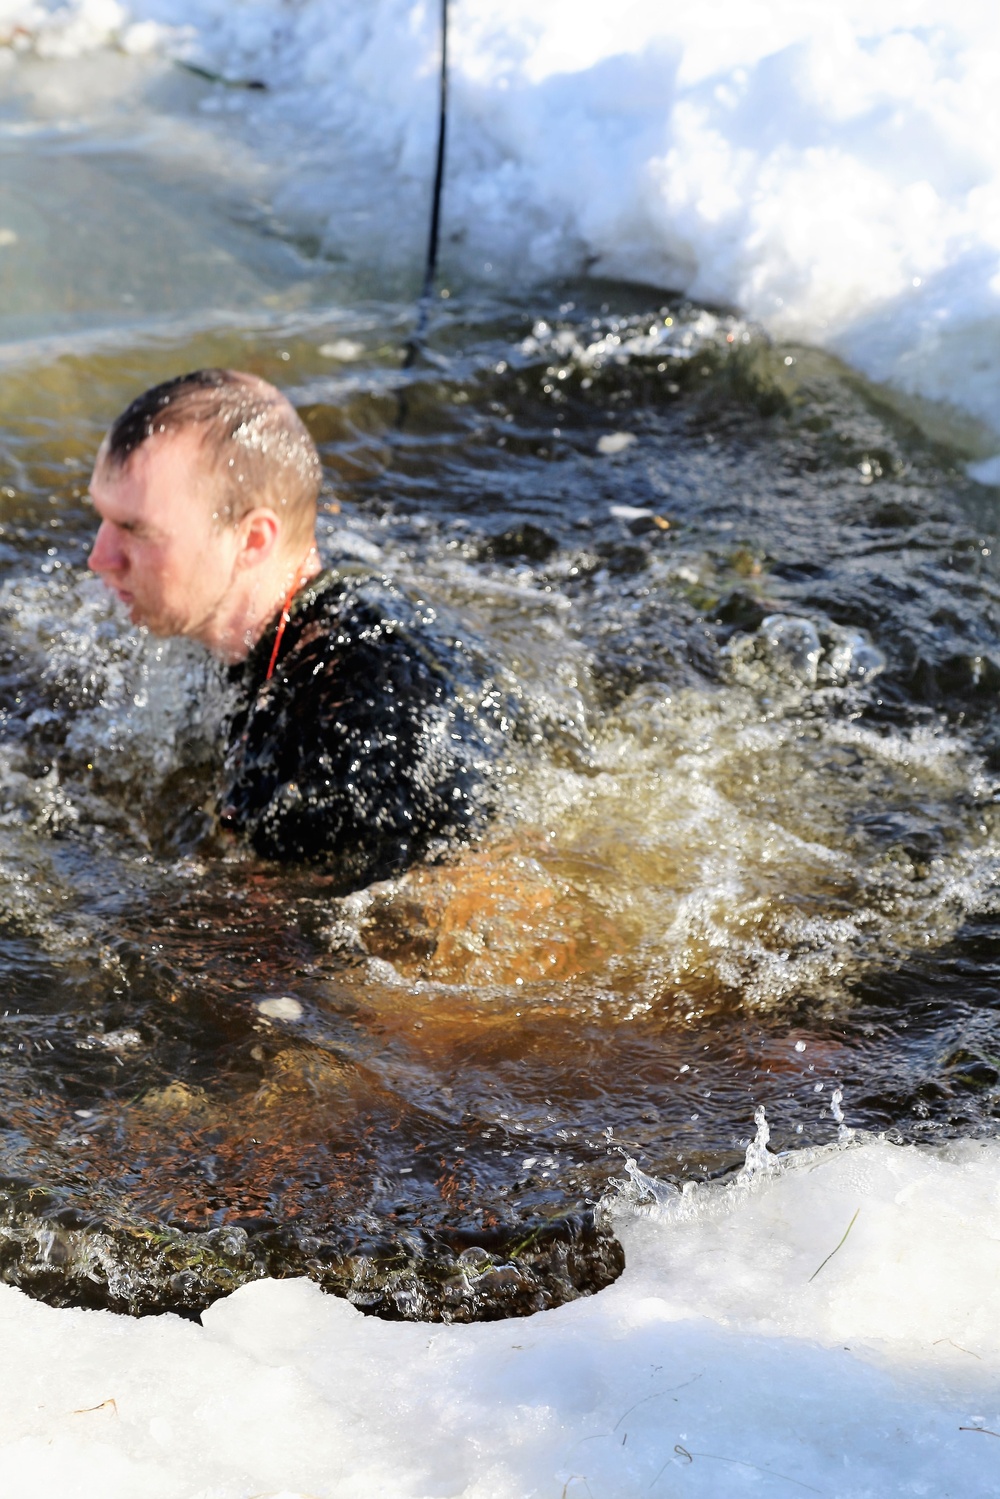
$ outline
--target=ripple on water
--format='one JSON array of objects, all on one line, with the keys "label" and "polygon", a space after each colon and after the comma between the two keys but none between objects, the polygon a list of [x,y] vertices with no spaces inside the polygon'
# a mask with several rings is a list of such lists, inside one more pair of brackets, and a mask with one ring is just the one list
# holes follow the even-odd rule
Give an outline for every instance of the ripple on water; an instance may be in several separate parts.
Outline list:
[{"label": "ripple on water", "polygon": [[[79,569],[91,523],[53,427],[40,432],[23,391],[7,396],[2,440],[13,461],[0,509],[10,573],[0,592],[0,958],[7,994],[0,1030],[1,1274],[51,1301],[195,1310],[249,1277],[305,1272],[383,1316],[468,1318],[527,1312],[606,1285],[623,1261],[601,1201],[621,1141],[657,1179],[706,1178],[738,1167],[754,1108],[764,1102],[779,1147],[832,1140],[838,1086],[852,1122],[917,1138],[989,1127],[1000,1073],[995,1007],[997,841],[994,808],[1000,649],[989,544],[949,455],[929,449],[832,361],[800,351],[793,367],[734,317],[647,307],[619,313],[457,311],[433,365],[411,376],[402,422],[393,368],[394,311],[359,328],[288,327],[262,340],[261,370],[292,382],[328,466],[322,548],[390,571],[487,663],[514,725],[490,831],[472,847],[345,897],[324,870],[269,867],[217,833],[211,805],[227,701],[219,673],[189,649],[132,632]],[[134,352],[140,383],[201,358],[194,346]],[[120,402],[113,358],[75,358],[110,408]],[[350,373],[330,369],[328,346],[351,338]],[[97,437],[97,416],[72,438],[80,456]],[[240,359],[242,346],[219,335],[212,357]],[[67,379],[41,374],[56,409]]]}]

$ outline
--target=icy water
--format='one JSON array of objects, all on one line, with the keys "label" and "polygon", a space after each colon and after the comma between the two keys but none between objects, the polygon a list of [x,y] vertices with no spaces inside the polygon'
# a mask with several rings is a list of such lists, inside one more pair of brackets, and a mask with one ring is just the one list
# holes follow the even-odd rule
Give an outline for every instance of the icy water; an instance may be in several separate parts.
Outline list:
[{"label": "icy water", "polygon": [[[112,59],[118,91],[106,115],[70,132],[50,64],[8,103],[0,143],[5,182],[0,410],[0,861],[2,1277],[53,1303],[194,1312],[251,1277],[305,1273],[381,1316],[468,1319],[534,1311],[608,1284],[623,1254],[598,1204],[625,1150],[658,1179],[713,1178],[740,1164],[762,1103],[778,1150],[834,1139],[841,1105],[851,1125],[923,1141],[992,1131],[999,1086],[996,778],[1000,743],[995,499],[852,372],[808,348],[774,346],[734,316],[635,288],[593,283],[502,300],[454,286],[436,309],[426,361],[399,372],[413,307],[403,286],[377,301],[365,268],[317,261],[268,219],[266,183],[230,170],[223,134],[189,123],[205,84]],[[436,609],[442,630],[477,650],[508,698],[514,723],[494,824],[475,847],[371,889],[340,897],[334,874],[264,864],[216,832],[211,811],[227,702],[221,674],[194,649],[137,637],[82,568],[94,522],[84,498],[90,460],[108,420],[145,384],[209,361],[248,367],[290,390],[319,445],[328,476],[321,535],[325,558],[381,568]]]}]

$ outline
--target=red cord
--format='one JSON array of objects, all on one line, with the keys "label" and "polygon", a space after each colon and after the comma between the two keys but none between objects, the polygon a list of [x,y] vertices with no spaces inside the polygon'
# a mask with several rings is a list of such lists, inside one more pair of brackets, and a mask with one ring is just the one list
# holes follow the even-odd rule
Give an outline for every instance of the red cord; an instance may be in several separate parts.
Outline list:
[{"label": "red cord", "polygon": [[298,590],[302,581],[302,575],[300,570],[296,575],[283,603],[267,672],[265,678],[265,682],[270,680],[274,671],[281,643],[286,626],[290,619],[290,605],[295,594]]}]

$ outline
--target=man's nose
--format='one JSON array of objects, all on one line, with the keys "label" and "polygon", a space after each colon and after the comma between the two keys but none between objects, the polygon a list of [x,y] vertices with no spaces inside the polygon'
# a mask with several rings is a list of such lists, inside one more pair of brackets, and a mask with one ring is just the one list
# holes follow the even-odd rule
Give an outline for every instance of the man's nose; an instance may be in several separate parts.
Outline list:
[{"label": "man's nose", "polygon": [[99,575],[114,572],[120,570],[124,561],[121,549],[117,542],[113,529],[106,520],[101,522],[87,561],[88,567]]}]

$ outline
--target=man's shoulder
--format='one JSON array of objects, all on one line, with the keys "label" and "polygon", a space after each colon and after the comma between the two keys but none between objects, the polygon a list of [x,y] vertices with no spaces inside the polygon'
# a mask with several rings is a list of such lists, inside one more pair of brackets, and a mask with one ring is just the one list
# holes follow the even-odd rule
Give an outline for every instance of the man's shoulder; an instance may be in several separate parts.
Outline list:
[{"label": "man's shoulder", "polygon": [[245,830],[260,853],[279,858],[333,858],[356,884],[403,868],[432,847],[468,837],[485,813],[487,767],[495,748],[490,727],[477,711],[483,692],[474,668],[462,633],[439,620],[435,609],[379,573],[332,571],[313,580],[295,599],[270,677],[247,683],[248,695],[231,725],[223,806],[226,823]]},{"label": "man's shoulder", "polygon": [[280,613],[275,616],[245,660],[231,670],[232,681],[252,700],[273,677],[278,683],[287,675],[288,665],[338,631],[342,618],[350,615],[353,598],[370,583],[372,575],[367,571],[343,569],[325,569],[300,587],[291,602],[283,624]]},{"label": "man's shoulder", "polygon": [[237,680],[245,706],[237,732],[245,730],[248,716],[259,721],[320,714],[333,702],[342,725],[358,713],[373,714],[372,695],[385,695],[390,718],[398,716],[404,698],[411,714],[425,712],[467,686],[473,690],[480,676],[456,632],[441,628],[437,610],[429,602],[410,593],[385,574],[361,567],[329,569],[312,579],[296,595],[279,639],[276,625],[264,635]]}]

